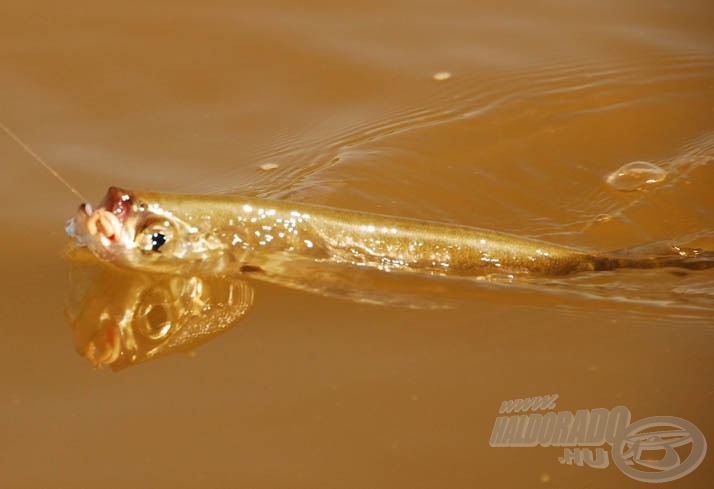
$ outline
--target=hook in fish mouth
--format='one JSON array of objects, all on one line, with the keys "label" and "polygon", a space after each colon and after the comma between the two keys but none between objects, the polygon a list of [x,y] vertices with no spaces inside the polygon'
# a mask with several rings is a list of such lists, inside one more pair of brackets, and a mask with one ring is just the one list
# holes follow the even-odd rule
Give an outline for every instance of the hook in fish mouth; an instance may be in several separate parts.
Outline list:
[{"label": "hook in fish mouth", "polygon": [[66,227],[66,231],[69,236],[83,242],[83,237],[90,238],[103,237],[112,242],[117,240],[121,233],[122,227],[122,223],[118,217],[113,213],[101,207],[95,210],[88,203],[82,203],[79,207],[76,216],[68,222]]},{"label": "hook in fish mouth", "polygon": [[84,205],[81,211],[87,216],[86,225],[87,232],[92,236],[101,235],[112,241],[116,241],[121,232],[122,224],[115,214],[102,208],[98,209],[94,212],[90,213],[86,210],[87,205]]},{"label": "hook in fish mouth", "polygon": [[92,243],[98,241],[107,246],[120,240],[124,223],[131,209],[132,201],[130,193],[116,187],[110,187],[104,198],[95,210],[89,203],[80,203],[75,217],[68,222],[65,229],[67,233],[79,245],[91,247]]}]

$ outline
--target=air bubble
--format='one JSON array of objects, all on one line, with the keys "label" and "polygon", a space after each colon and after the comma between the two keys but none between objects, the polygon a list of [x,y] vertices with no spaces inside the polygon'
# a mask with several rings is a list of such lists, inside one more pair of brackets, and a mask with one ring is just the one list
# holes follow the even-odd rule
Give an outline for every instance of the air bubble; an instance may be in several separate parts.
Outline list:
[{"label": "air bubble", "polygon": [[637,161],[626,164],[608,176],[606,180],[608,184],[616,190],[625,191],[632,191],[644,189],[652,186],[665,180],[667,173],[664,169],[651,163],[643,161]]}]

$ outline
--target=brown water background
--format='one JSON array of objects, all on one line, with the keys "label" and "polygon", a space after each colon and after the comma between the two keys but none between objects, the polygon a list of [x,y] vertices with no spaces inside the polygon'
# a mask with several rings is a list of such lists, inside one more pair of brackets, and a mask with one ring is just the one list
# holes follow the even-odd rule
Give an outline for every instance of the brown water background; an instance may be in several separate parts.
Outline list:
[{"label": "brown water background", "polygon": [[[714,4],[710,1],[526,1],[363,2],[23,2],[8,0],[0,3],[0,117],[94,203],[110,185],[163,191],[244,193],[484,227],[579,247],[608,250],[668,239],[714,250]],[[603,470],[558,464],[562,448],[491,448],[488,441],[502,400],[558,393],[558,411],[627,405],[636,420],[661,414],[692,421],[713,444],[714,275],[708,271],[680,275],[667,270],[605,274],[527,290],[485,284],[457,297],[438,296],[448,309],[419,309],[365,304],[257,283],[255,308],[237,327],[200,348],[195,357],[178,355],[116,373],[94,371],[73,349],[73,334],[63,317],[69,265],[58,256],[66,240],[62,227],[79,202],[9,139],[0,137],[1,310],[0,487],[335,487],[642,487],[613,466]],[[608,188],[603,178],[622,165],[635,159],[653,162],[668,170],[668,180],[651,190],[626,193]],[[714,481],[714,460],[710,453],[699,468],[672,486],[702,488]],[[446,71],[452,76],[440,82],[432,74]]]}]

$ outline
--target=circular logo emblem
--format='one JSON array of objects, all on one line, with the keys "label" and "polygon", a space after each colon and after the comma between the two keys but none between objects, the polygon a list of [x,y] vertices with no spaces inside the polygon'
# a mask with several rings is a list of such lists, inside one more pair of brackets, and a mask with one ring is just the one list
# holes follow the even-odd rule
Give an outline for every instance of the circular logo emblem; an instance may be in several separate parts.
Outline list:
[{"label": "circular logo emblem", "polygon": [[[683,477],[696,469],[706,455],[706,441],[700,430],[693,424],[683,419],[669,416],[655,416],[640,420],[631,424],[614,439],[611,453],[613,461],[618,468],[629,477],[642,482],[667,482]],[[675,450],[691,444],[688,454],[686,448]],[[686,453],[684,460],[680,457]]]}]

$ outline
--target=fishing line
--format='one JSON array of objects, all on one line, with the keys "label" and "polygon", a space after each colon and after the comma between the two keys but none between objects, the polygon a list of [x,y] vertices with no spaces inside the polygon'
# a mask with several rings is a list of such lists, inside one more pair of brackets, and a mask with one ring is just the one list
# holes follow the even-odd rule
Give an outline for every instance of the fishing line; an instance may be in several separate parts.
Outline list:
[{"label": "fishing line", "polygon": [[55,170],[47,163],[15,134],[0,120],[0,128],[12,139],[32,157],[70,190],[74,194],[78,197],[84,202],[87,200],[78,191]]}]

